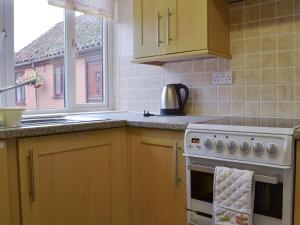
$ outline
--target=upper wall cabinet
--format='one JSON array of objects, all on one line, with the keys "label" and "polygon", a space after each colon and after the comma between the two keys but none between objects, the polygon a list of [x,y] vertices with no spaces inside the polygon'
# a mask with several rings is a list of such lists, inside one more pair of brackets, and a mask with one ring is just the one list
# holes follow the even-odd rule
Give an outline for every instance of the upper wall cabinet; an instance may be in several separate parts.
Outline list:
[{"label": "upper wall cabinet", "polygon": [[229,6],[226,0],[134,0],[134,52],[135,62],[140,63],[162,63],[166,62],[215,56],[230,57],[230,42],[229,19]]}]

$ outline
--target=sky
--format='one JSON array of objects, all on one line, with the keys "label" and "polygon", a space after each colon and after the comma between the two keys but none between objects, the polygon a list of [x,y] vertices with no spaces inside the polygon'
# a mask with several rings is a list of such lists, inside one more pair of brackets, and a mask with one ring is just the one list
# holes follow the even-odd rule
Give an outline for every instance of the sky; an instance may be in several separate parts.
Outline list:
[{"label": "sky", "polygon": [[47,0],[14,0],[14,9],[15,7],[14,22],[15,52],[17,52],[47,31],[57,23],[63,21],[64,14],[64,10],[61,8],[49,6]]}]

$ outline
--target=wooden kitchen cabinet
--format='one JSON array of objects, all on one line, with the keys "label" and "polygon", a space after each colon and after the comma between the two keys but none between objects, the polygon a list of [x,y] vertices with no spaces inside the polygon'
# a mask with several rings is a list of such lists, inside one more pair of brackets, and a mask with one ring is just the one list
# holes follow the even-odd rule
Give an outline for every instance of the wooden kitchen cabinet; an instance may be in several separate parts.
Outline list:
[{"label": "wooden kitchen cabinet", "polygon": [[1,204],[0,215],[0,225],[10,225],[11,223],[10,216],[10,207],[9,190],[8,169],[8,163],[7,150],[5,141],[0,141],[0,200]]},{"label": "wooden kitchen cabinet", "polygon": [[230,57],[230,42],[229,19],[229,6],[226,0],[170,0],[162,1],[156,0],[152,1],[144,0],[134,0],[134,5],[133,9],[134,15],[134,52],[135,62],[140,63],[155,63],[155,64],[174,61],[215,56]]},{"label": "wooden kitchen cabinet", "polygon": [[126,151],[127,141],[126,129],[120,128],[112,129],[38,137],[20,139],[18,143],[19,147],[19,164],[22,225],[119,225],[130,225],[129,177],[128,156]]},{"label": "wooden kitchen cabinet", "polygon": [[296,147],[295,160],[296,158],[295,167],[296,165],[295,174],[295,194],[294,211],[294,225],[296,225],[300,224],[300,191],[299,193],[300,187],[300,141],[298,141],[300,140],[296,141]]},{"label": "wooden kitchen cabinet", "polygon": [[186,224],[186,204],[185,181],[185,161],[183,155],[183,133],[174,132],[151,129],[131,129],[129,135],[129,139],[131,159],[131,192],[132,214],[132,225],[182,225]]}]

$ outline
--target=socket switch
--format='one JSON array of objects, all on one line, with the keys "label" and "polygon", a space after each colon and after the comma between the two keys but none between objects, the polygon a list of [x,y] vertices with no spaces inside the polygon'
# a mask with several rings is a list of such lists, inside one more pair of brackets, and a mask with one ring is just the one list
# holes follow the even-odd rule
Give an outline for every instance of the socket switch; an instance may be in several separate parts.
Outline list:
[{"label": "socket switch", "polygon": [[213,84],[216,85],[229,85],[233,83],[232,76],[232,72],[214,72],[213,75]]}]

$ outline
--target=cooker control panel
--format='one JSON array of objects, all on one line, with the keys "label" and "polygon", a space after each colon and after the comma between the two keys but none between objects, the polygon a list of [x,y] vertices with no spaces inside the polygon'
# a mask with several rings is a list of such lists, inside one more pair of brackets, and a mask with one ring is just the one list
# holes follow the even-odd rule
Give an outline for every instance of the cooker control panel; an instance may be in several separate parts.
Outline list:
[{"label": "cooker control panel", "polygon": [[241,160],[262,163],[266,163],[282,165],[291,165],[292,163],[293,148],[292,143],[292,137],[288,135],[276,135],[244,133],[213,131],[212,132],[205,130],[187,130],[185,138],[185,152],[192,155],[213,158],[211,157],[222,158],[226,158],[236,160]]}]

